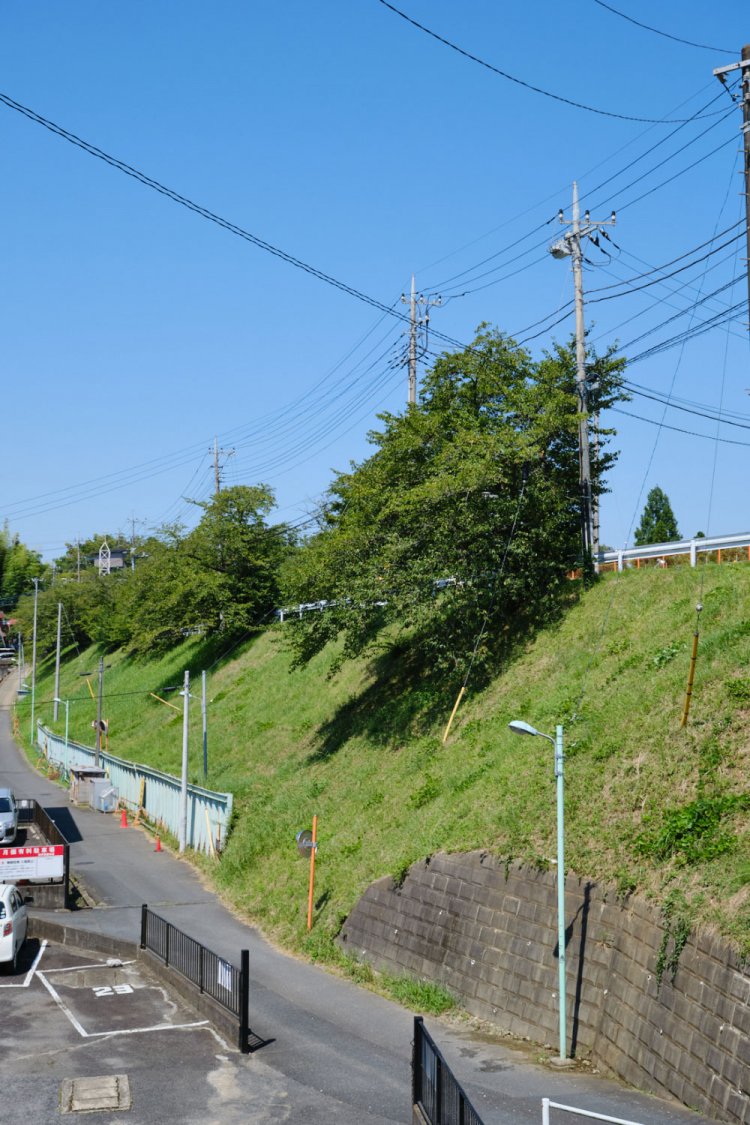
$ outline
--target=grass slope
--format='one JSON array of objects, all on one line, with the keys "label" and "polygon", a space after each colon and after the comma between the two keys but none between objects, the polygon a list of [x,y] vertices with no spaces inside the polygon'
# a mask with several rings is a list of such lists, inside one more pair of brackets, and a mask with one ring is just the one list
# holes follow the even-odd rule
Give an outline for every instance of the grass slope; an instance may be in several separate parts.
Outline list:
[{"label": "grass slope", "polygon": [[[291,673],[282,625],[220,660],[209,674],[209,787],[235,793],[236,823],[220,864],[200,860],[229,900],[279,941],[315,956],[330,957],[340,924],[368,883],[386,873],[400,879],[411,863],[440,849],[454,851],[481,848],[546,866],[555,852],[555,796],[552,747],[547,741],[513,737],[507,721],[522,717],[547,733],[563,721],[566,740],[566,859],[569,872],[610,882],[623,894],[637,889],[688,922],[711,923],[750,953],[750,825],[748,767],[750,716],[750,566],[708,564],[699,573],[684,567],[609,575],[559,622],[529,643],[485,691],[465,700],[447,746],[440,738],[454,699],[400,690],[398,662],[378,661],[378,680],[368,664],[349,664],[329,680],[330,653]],[[198,697],[200,668],[209,667],[220,651],[193,638],[163,659],[138,664],[116,653],[107,657],[105,715],[109,720],[111,751],[179,774],[182,716],[146,694],[181,684],[183,668],[190,667]],[[60,695],[70,698],[71,736],[91,744],[95,706],[80,672],[96,668],[97,652],[71,656],[64,666]],[[309,826],[314,812],[319,818],[315,927],[306,935],[307,865],[295,854],[295,832]],[[705,606],[691,717],[686,730],[680,726],[698,598]],[[191,780],[203,783],[198,700],[192,705]],[[39,677],[37,714],[51,725],[52,670],[46,666]],[[29,731],[28,698],[19,706],[23,731]]]}]

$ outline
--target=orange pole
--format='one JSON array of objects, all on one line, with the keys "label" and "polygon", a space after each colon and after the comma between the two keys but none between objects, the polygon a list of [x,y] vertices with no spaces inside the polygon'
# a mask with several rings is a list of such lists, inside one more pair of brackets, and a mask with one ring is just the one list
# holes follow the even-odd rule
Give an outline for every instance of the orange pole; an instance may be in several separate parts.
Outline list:
[{"label": "orange pole", "polygon": [[639,569],[640,567],[640,558],[637,558],[636,561],[636,568]]},{"label": "orange pole", "polygon": [[310,874],[308,903],[307,926],[308,932],[312,927],[313,898],[314,892],[314,879],[315,861],[317,828],[317,816],[314,814],[312,825],[312,842],[310,858]]},{"label": "orange pole", "polygon": [[717,563],[720,564],[721,562],[721,549],[720,547],[717,551]]}]

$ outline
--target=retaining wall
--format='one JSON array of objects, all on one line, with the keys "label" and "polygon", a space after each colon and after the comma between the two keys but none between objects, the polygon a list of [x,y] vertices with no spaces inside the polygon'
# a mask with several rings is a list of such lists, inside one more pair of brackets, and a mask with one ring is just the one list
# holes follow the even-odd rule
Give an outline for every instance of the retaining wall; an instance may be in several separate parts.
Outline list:
[{"label": "retaining wall", "polygon": [[[750,1122],[750,972],[724,943],[707,934],[691,935],[680,955],[674,980],[668,970],[657,983],[657,965],[665,929],[659,909],[635,897],[622,904],[596,884],[569,877],[566,881],[568,1048],[576,1057],[587,1057],[637,1087],[673,1097],[704,1114],[733,1122]],[[349,954],[390,972],[405,973],[444,984],[468,1011],[515,1035],[553,1045],[559,1036],[556,873],[533,870],[477,852],[464,855],[436,855],[413,866],[400,888],[388,877],[371,884],[344,924],[340,941]]]}]

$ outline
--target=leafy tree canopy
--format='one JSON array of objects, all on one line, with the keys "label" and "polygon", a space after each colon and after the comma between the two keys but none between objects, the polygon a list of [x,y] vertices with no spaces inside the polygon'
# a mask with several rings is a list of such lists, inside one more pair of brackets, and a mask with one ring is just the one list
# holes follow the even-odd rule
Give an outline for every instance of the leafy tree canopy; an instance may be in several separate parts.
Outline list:
[{"label": "leafy tree canopy", "polygon": [[[179,525],[167,525],[140,542],[136,570],[126,568],[101,577],[93,566],[76,574],[77,545],[69,545],[55,582],[39,594],[37,631],[40,656],[55,646],[57,601],[64,603],[63,644],[81,645],[93,642],[112,647],[123,646],[134,654],[163,651],[182,640],[187,631],[198,630],[205,634],[224,633],[229,637],[256,627],[269,618],[280,597],[278,575],[282,563],[295,544],[293,533],[284,525],[271,526],[266,520],[275,502],[271,490],[262,485],[230,487],[199,507],[203,510],[198,525],[190,531]],[[17,610],[23,633],[30,635],[34,601],[25,597]],[[81,551],[101,544],[101,535],[81,544]],[[114,536],[107,537],[111,547],[128,544]]]},{"label": "leafy tree canopy", "polygon": [[635,532],[634,541],[636,546],[658,543],[665,543],[680,540],[680,535],[675,517],[668,497],[658,485],[649,492],[639,525]]},{"label": "leafy tree canopy", "polygon": [[[385,625],[407,633],[412,659],[432,673],[451,674],[463,667],[478,637],[477,656],[480,665],[490,663],[517,634],[554,613],[572,589],[565,576],[580,557],[579,494],[574,350],[560,345],[537,362],[503,335],[482,325],[472,348],[441,357],[424,380],[419,402],[401,414],[381,414],[381,428],[369,436],[376,450],[366,461],[336,475],[320,532],[291,559],[285,571],[285,595],[290,602],[331,602],[325,612],[307,614],[291,628],[297,661],[307,661],[333,638],[343,637],[342,659],[378,649]],[[624,363],[610,353],[589,356],[588,370],[594,388],[592,409],[602,409],[620,397],[620,376]],[[604,430],[592,468],[594,493],[602,492],[604,474],[614,460]]]}]

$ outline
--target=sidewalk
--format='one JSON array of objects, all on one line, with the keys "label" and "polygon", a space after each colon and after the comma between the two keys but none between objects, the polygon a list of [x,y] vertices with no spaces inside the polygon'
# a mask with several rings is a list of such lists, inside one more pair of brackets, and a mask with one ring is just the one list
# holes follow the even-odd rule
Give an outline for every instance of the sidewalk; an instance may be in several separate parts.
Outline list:
[{"label": "sidewalk", "polygon": [[[250,950],[250,1023],[257,1035],[274,1040],[257,1056],[295,1085],[329,1099],[339,1121],[342,1102],[351,1108],[351,1120],[407,1122],[410,1118],[410,1049],[414,1015],[398,1005],[273,948],[256,929],[234,917],[202,882],[189,864],[166,851],[155,852],[153,839],[140,829],[121,827],[118,817],[71,806],[65,790],[34,772],[11,740],[8,707],[16,692],[10,676],[0,687],[0,769],[0,783],[12,786],[17,796],[33,797],[44,806],[71,843],[71,869],[97,904],[95,908],[68,913],[35,910],[36,915],[93,934],[138,943],[140,932],[140,908],[143,903],[227,960],[238,965],[241,948]],[[700,1124],[709,1120],[583,1072],[556,1072],[529,1061],[529,1051],[488,1040],[444,1021],[428,1018],[426,1024],[486,1125],[521,1121],[540,1122],[542,1097],[616,1117],[659,1125]]]}]

